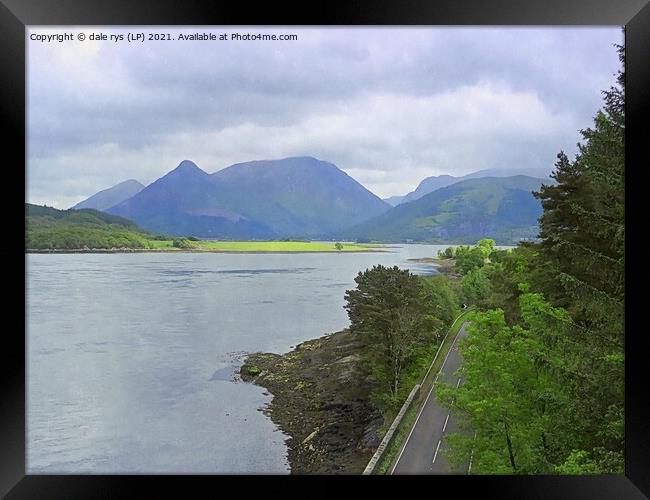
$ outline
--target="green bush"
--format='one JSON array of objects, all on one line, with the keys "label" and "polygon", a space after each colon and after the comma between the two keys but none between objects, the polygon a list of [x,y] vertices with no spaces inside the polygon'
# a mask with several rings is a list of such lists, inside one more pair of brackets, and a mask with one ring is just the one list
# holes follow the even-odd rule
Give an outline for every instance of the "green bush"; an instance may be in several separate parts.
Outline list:
[{"label": "green bush", "polygon": [[177,238],[173,240],[172,245],[174,247],[183,249],[194,248],[194,246],[191,241],[187,239]]}]

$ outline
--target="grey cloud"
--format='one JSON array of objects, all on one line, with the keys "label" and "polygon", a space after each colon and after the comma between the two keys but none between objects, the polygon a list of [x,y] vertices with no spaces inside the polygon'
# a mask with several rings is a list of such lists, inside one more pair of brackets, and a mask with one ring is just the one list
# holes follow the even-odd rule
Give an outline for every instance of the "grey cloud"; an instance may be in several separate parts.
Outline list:
[{"label": "grey cloud", "polygon": [[[420,29],[282,29],[277,31],[298,33],[300,41],[283,43],[231,42],[218,43],[198,42],[103,45],[99,47],[28,45],[28,151],[30,194],[34,199],[84,197],[131,176],[148,183],[187,157],[201,158],[203,168],[211,172],[236,161],[306,154],[320,156],[354,172],[381,195],[406,193],[425,175],[455,173],[498,166],[537,166],[549,163],[560,148],[572,150],[578,138],[577,129],[591,125],[591,118],[602,102],[600,92],[613,84],[618,62],[613,43],[622,41],[619,28]],[[512,106],[532,107],[512,114],[501,108]]]}]

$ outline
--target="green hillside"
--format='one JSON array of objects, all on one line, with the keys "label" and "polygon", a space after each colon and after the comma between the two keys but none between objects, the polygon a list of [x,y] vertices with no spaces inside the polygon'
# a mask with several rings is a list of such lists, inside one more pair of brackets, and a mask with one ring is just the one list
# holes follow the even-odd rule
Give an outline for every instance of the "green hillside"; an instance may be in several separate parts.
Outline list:
[{"label": "green hillside", "polygon": [[514,244],[522,239],[535,239],[538,233],[537,219],[542,213],[541,204],[533,197],[532,192],[539,189],[544,180],[525,176],[513,176],[502,178],[482,178],[466,180],[437,190],[414,201],[400,205],[377,217],[358,225],[343,233],[342,237],[353,239],[364,239],[391,242],[410,240],[443,243],[472,243],[484,237],[492,237],[500,244]]},{"label": "green hillside", "polygon": [[220,199],[230,198],[228,207],[252,219],[261,221],[270,227],[279,235],[311,237],[320,236],[355,225],[387,211],[391,207],[333,164],[310,157],[295,157],[279,160],[255,161],[237,164],[216,172],[211,177],[215,185],[228,194],[221,194]]},{"label": "green hillside", "polygon": [[215,241],[203,240],[190,236],[178,238],[153,234],[143,230],[130,220],[91,209],[75,209],[61,210],[50,207],[26,204],[26,250],[76,250],[118,250],[122,249],[169,252],[191,251],[198,252],[237,253],[262,252],[267,253],[312,252],[327,253],[379,251],[377,245],[346,243],[301,241]]},{"label": "green hillside", "polygon": [[150,240],[154,237],[140,228],[133,222],[121,217],[104,213],[93,209],[67,210],[60,210],[50,207],[34,205],[26,203],[26,249],[81,249],[85,247],[90,249],[127,248],[154,248]]}]

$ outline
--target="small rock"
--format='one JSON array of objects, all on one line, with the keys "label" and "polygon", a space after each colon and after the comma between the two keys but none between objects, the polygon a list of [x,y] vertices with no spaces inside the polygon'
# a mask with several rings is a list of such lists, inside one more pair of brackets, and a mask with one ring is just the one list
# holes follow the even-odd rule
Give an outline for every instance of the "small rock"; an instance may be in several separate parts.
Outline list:
[{"label": "small rock", "polygon": [[301,444],[305,445],[307,443],[313,439],[316,435],[317,434],[319,429],[317,428],[304,439]]},{"label": "small rock", "polygon": [[249,377],[253,377],[257,376],[261,373],[261,369],[255,365],[253,365],[243,364],[240,369],[240,374],[242,378]]}]

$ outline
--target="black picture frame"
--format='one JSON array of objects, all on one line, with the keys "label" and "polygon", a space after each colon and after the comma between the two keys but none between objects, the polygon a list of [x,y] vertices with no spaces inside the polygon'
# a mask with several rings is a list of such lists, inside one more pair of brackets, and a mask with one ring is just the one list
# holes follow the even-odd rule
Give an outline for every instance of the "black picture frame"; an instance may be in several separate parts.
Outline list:
[{"label": "black picture frame", "polygon": [[[437,496],[443,486],[463,496],[477,488],[481,497],[516,498],[647,498],[650,494],[650,413],[648,401],[648,365],[643,344],[643,273],[634,271],[640,263],[641,239],[635,230],[644,221],[641,174],[650,165],[642,123],[650,115],[647,95],[650,90],[650,7],[645,0],[539,0],[523,2],[515,0],[405,0],[337,0],[280,5],[268,2],[253,6],[242,2],[152,0],[140,1],[114,0],[108,3],[97,0],[0,0],[0,115],[4,121],[3,146],[5,191],[12,196],[9,223],[12,237],[2,243],[2,252],[14,273],[12,286],[5,285],[5,311],[14,321],[5,320],[2,341],[2,375],[0,395],[0,494],[10,498],[64,498],[123,497],[146,491],[147,497],[167,493],[186,493],[188,487],[215,487],[227,479],[242,490],[233,494],[250,494],[250,488],[263,486],[265,495],[286,494],[288,488],[311,495],[313,477],[265,477],[250,481],[250,476],[71,476],[25,475],[25,307],[24,212],[25,172],[25,28],[29,25],[337,25],[609,25],[626,27],[626,220],[627,229],[626,358],[626,469],[625,476],[523,476],[347,477],[344,483],[359,482],[363,488],[396,486],[401,489],[416,480]],[[333,494],[343,478],[328,477]]]}]

